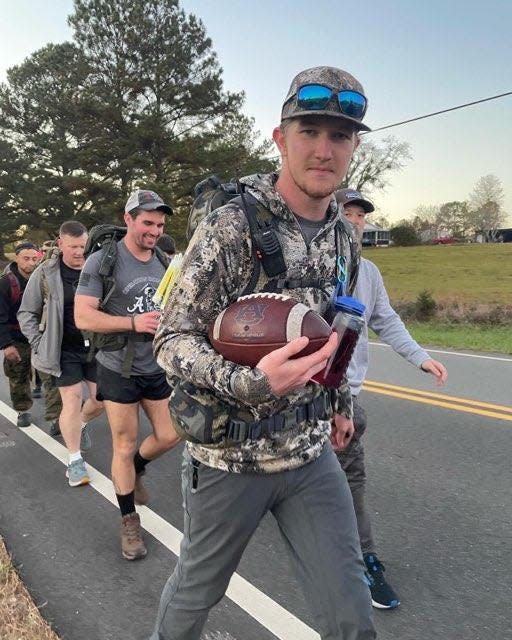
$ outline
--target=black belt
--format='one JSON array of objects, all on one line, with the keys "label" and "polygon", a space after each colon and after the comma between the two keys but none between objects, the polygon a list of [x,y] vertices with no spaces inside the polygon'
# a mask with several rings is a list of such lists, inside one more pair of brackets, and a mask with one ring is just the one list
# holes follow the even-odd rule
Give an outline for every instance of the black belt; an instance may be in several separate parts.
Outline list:
[{"label": "black belt", "polygon": [[259,421],[249,422],[238,420],[230,420],[227,425],[226,438],[232,441],[239,442],[246,440],[254,440],[274,433],[288,430],[307,420],[310,421],[317,419],[327,419],[331,417],[332,413],[332,408],[330,398],[327,393],[322,393],[311,402],[299,405],[267,417]]}]

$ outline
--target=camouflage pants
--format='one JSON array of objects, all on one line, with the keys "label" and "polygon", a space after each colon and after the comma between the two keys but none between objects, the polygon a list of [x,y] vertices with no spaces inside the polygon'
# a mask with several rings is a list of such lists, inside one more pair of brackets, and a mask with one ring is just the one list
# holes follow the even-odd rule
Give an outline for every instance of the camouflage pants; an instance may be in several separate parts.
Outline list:
[{"label": "camouflage pants", "polygon": [[13,362],[4,357],[4,371],[9,381],[9,386],[11,402],[14,409],[19,412],[26,412],[32,407],[31,386],[31,349],[28,343],[17,342],[13,344],[17,349],[21,358],[20,362]]},{"label": "camouflage pants", "polygon": [[58,389],[55,385],[53,376],[44,372],[38,371],[42,384],[43,393],[45,404],[45,421],[52,422],[58,419],[62,408],[62,403],[60,393]]},{"label": "camouflage pants", "polygon": [[364,449],[361,439],[367,424],[367,415],[363,408],[358,404],[357,399],[353,396],[355,433],[349,447],[344,451],[336,453],[341,466],[345,472],[352,495],[360,541],[363,554],[376,552],[371,525],[370,516],[366,506],[365,494],[366,484],[366,477]]}]

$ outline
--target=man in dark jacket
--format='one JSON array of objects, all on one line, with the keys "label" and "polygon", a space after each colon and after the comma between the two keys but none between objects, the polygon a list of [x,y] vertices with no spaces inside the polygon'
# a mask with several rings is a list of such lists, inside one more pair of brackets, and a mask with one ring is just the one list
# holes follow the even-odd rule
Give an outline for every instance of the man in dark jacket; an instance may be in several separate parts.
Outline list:
[{"label": "man in dark jacket", "polygon": [[0,277],[0,347],[4,352],[4,371],[9,381],[10,396],[13,408],[18,412],[17,427],[26,427],[30,425],[31,421],[30,409],[32,405],[31,386],[31,369],[30,346],[26,338],[21,332],[17,318],[17,314],[28,279],[30,275],[37,265],[39,258],[37,247],[29,242],[24,242],[15,247],[15,259],[7,268],[5,273]]}]

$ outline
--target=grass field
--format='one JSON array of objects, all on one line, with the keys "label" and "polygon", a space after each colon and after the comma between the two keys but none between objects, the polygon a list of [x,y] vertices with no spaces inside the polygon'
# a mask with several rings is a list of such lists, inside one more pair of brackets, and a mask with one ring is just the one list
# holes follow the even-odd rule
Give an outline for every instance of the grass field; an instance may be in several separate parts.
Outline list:
[{"label": "grass field", "polygon": [[512,305],[512,243],[504,244],[473,244],[377,248],[364,248],[363,255],[377,265],[381,271],[389,294],[392,301],[414,301],[421,290],[430,290],[437,303],[490,303],[498,305]]},{"label": "grass field", "polygon": [[509,326],[489,326],[466,324],[468,325],[452,325],[436,322],[408,322],[407,327],[413,337],[419,344],[457,349],[465,349],[508,354],[512,354],[512,332]]}]

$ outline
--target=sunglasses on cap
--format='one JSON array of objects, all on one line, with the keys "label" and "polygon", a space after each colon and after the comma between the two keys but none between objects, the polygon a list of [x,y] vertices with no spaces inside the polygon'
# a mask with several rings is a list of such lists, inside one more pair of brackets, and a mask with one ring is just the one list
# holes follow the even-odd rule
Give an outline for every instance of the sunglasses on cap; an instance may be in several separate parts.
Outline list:
[{"label": "sunglasses on cap", "polygon": [[300,87],[297,92],[296,96],[296,100],[298,107],[309,111],[324,110],[332,98],[336,96],[341,113],[348,117],[360,120],[364,117],[367,107],[367,100],[365,96],[358,92],[353,90],[341,90],[336,93],[331,88],[324,85],[316,84],[308,84]]}]

